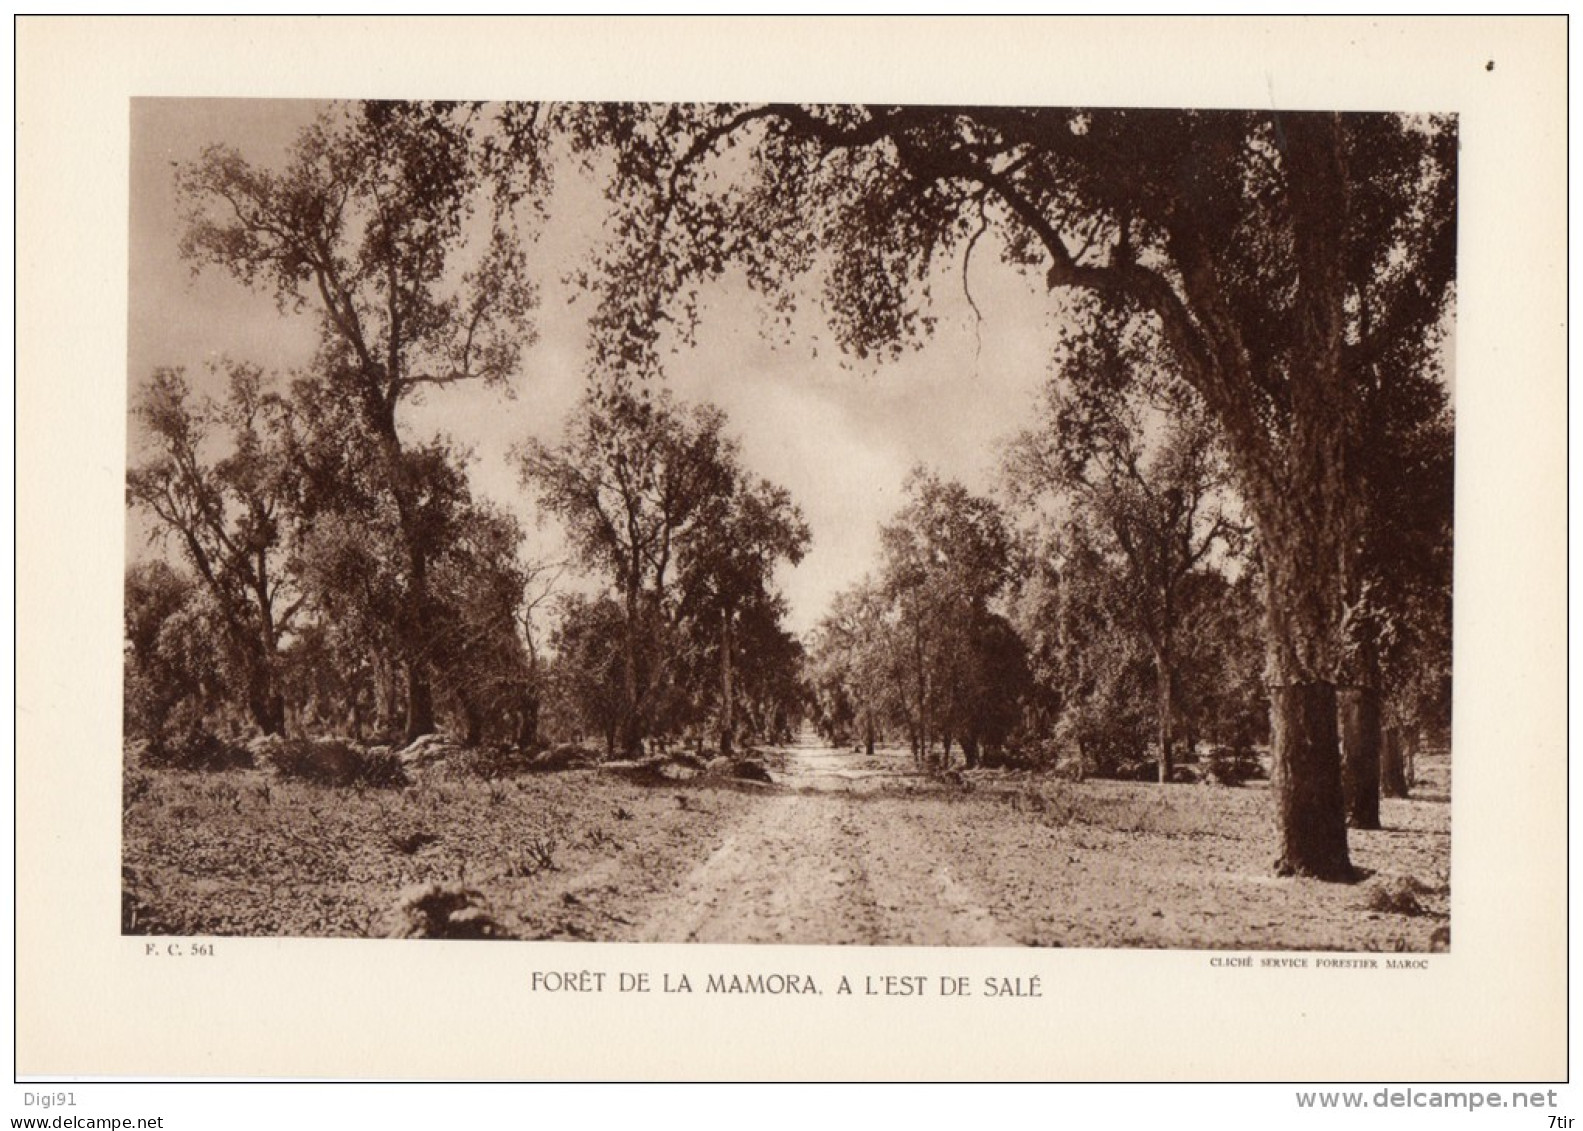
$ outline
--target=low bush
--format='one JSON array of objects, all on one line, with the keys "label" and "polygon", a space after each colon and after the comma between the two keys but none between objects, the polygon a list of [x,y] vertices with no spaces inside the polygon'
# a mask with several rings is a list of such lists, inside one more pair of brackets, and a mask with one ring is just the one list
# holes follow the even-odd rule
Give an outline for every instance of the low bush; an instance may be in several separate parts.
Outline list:
[{"label": "low bush", "polygon": [[145,773],[129,768],[123,773],[123,814],[129,811],[152,792],[152,779]]},{"label": "low bush", "polygon": [[751,760],[742,760],[733,764],[731,771],[731,776],[739,780],[754,781],[765,783],[773,783],[773,779],[766,767],[759,762]]},{"label": "low bush", "polygon": [[1031,740],[1027,742],[1000,748],[988,748],[982,753],[980,764],[983,768],[1029,771],[1043,771],[1058,767],[1062,762],[1063,751],[1051,740]]},{"label": "low bush", "polygon": [[479,892],[456,884],[429,883],[408,888],[401,893],[397,904],[388,917],[382,933],[387,937],[461,940],[501,938],[505,934],[489,913]]},{"label": "low bush", "polygon": [[1264,773],[1263,767],[1256,754],[1248,748],[1217,745],[1210,748],[1204,763],[1203,777],[1220,785],[1238,786],[1249,780],[1262,777]]},{"label": "low bush", "polygon": [[581,766],[593,765],[600,760],[597,752],[573,743],[564,743],[540,751],[526,767],[533,772],[553,772]]},{"label": "low bush", "polygon": [[450,780],[479,780],[492,782],[517,776],[533,768],[532,757],[529,753],[514,748],[492,747],[458,747],[440,760],[431,764],[443,778]]},{"label": "low bush", "polygon": [[544,830],[525,837],[521,843],[521,851],[515,856],[507,870],[507,876],[514,878],[530,878],[544,871],[558,870],[555,855],[560,845],[560,839],[553,831]]},{"label": "low bush", "polygon": [[138,760],[147,768],[162,768],[201,772],[215,772],[253,767],[253,756],[246,746],[218,734],[203,724],[194,722],[180,727],[159,732],[142,744]]},{"label": "low bush", "polygon": [[1411,876],[1400,877],[1384,877],[1371,886],[1366,901],[1369,910],[1405,916],[1418,916],[1427,913],[1418,897],[1429,892],[1430,888]]},{"label": "low bush", "polygon": [[1093,772],[1093,776],[1123,781],[1146,782],[1157,782],[1159,778],[1159,767],[1157,761],[1138,759],[1128,759],[1115,762],[1107,766],[1103,766]]},{"label": "low bush", "polygon": [[400,759],[393,752],[383,748],[366,749],[341,739],[291,738],[271,745],[267,757],[271,769],[280,776],[323,785],[381,788],[397,788],[408,784]]}]

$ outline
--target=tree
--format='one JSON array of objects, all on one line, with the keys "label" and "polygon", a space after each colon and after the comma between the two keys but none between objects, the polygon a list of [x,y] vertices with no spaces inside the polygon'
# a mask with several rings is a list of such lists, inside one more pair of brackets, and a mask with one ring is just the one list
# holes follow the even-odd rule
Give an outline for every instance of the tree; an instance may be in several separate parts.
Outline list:
[{"label": "tree", "polygon": [[714,513],[698,527],[700,535],[686,539],[681,548],[681,615],[714,640],[720,683],[718,718],[720,753],[732,754],[735,726],[734,705],[740,691],[733,683],[741,662],[736,658],[743,624],[757,628],[755,645],[745,651],[755,659],[761,686],[796,679],[796,664],[777,674],[766,662],[779,652],[790,660],[789,638],[778,628],[784,609],[773,589],[773,572],[781,561],[795,566],[806,553],[811,531],[786,490],[765,480],[744,482],[739,468],[731,467],[731,483],[709,502]]},{"label": "tree", "polygon": [[1157,734],[1158,716],[1150,713],[1152,661],[1147,647],[1116,601],[1115,564],[1091,543],[1083,526],[1067,526],[1060,555],[1060,581],[1053,610],[1054,679],[1060,689],[1061,707],[1055,734],[1057,748],[1074,756],[1079,777],[1094,773],[1108,777],[1137,760],[1152,731]]},{"label": "tree", "polygon": [[124,596],[125,665],[124,670],[124,723],[127,736],[138,735],[153,742],[163,741],[185,713],[188,722],[200,721],[223,694],[216,677],[223,667],[215,651],[210,611],[197,584],[164,561],[157,559],[133,565],[126,570]]},{"label": "tree", "polygon": [[732,714],[733,726],[759,741],[789,742],[797,726],[807,716],[812,695],[805,676],[808,657],[802,642],[785,627],[786,603],[778,594],[771,600],[755,599],[740,609],[731,637],[738,656],[732,662],[732,692],[739,706]]},{"label": "tree", "polygon": [[284,733],[285,705],[279,671],[281,646],[304,602],[283,563],[286,553],[286,510],[295,487],[281,444],[279,403],[264,393],[261,373],[252,366],[230,365],[226,400],[195,402],[183,371],[158,370],[139,395],[133,414],[152,452],[147,460],[127,473],[127,505],[145,509],[158,521],[153,538],[172,537],[210,599],[252,723],[267,735]]},{"label": "tree", "polygon": [[1068,697],[1064,671],[1068,659],[1061,610],[1066,587],[1058,562],[1060,539],[1055,523],[1037,518],[1018,533],[1019,565],[1005,600],[1006,616],[1024,646],[1028,679],[1018,733],[1024,760],[1049,763],[1059,754],[1051,740]]},{"label": "tree", "polygon": [[612,581],[624,606],[622,717],[619,742],[624,753],[637,754],[654,721],[669,670],[664,645],[669,613],[666,606],[684,543],[694,531],[707,529],[733,485],[734,447],[722,434],[724,415],[712,406],[682,407],[667,391],[655,394],[619,382],[591,389],[567,425],[562,442],[554,447],[533,439],[520,450],[523,478],[538,489],[543,506],[561,519],[582,562]]},{"label": "tree", "polygon": [[601,319],[612,356],[650,365],[661,312],[689,311],[698,281],[742,261],[752,282],[794,302],[793,282],[821,264],[833,323],[844,344],[859,355],[890,351],[926,332],[929,272],[992,230],[1007,264],[1042,268],[1049,290],[1090,296],[1099,306],[1150,319],[1220,434],[1263,552],[1280,872],[1351,879],[1342,791],[1336,689],[1345,661],[1344,610],[1357,578],[1363,499],[1353,452],[1360,407],[1355,374],[1398,342],[1433,333],[1447,311],[1455,269],[1456,127],[1454,120],[1382,114],[790,105],[626,107],[588,107],[575,127],[581,144],[614,146],[617,160],[606,194],[622,207],[621,243],[602,266],[607,285]]},{"label": "tree", "polygon": [[555,653],[551,681],[554,692],[554,703],[561,727],[579,735],[586,730],[604,737],[607,755],[614,753],[626,705],[622,658],[628,628],[621,605],[608,597],[591,599],[578,595],[568,595],[560,602],[558,626],[552,638]]},{"label": "tree", "polygon": [[541,619],[547,610],[554,610],[555,600],[560,594],[559,585],[567,567],[567,562],[538,560],[527,562],[522,571],[523,590],[519,611],[522,641],[527,653],[527,684],[521,707],[517,745],[526,749],[540,745],[543,712],[550,692],[550,675],[542,645]]},{"label": "tree", "polygon": [[960,742],[967,768],[978,767],[985,758],[998,758],[1004,754],[1008,738],[1016,731],[1033,685],[1026,645],[1005,616],[986,610],[974,614],[963,637],[959,654],[953,730]]},{"label": "tree", "polygon": [[[1431,336],[1394,342],[1388,351],[1362,365],[1358,374],[1362,405],[1353,461],[1360,470],[1365,514],[1357,573],[1347,608],[1348,644],[1346,681],[1340,690],[1343,778],[1349,824],[1360,829],[1380,827],[1379,796],[1406,796],[1407,786],[1400,759],[1400,730],[1416,733],[1425,721],[1449,725],[1454,497],[1453,421],[1439,352]],[[1386,718],[1395,719],[1390,742],[1384,734]]]},{"label": "tree", "polygon": [[877,740],[893,717],[901,714],[903,674],[897,661],[901,649],[892,643],[893,626],[888,615],[888,604],[877,583],[869,579],[836,595],[816,629],[810,664],[821,732],[833,743],[845,743],[855,730],[869,756],[873,756]]},{"label": "tree", "polygon": [[[1153,661],[1160,782],[1172,780],[1184,665],[1183,634],[1191,615],[1190,600],[1195,574],[1205,571],[1214,552],[1232,549],[1239,531],[1227,512],[1226,477],[1211,434],[1189,398],[1177,395],[1158,407],[1114,391],[1146,383],[1123,374],[1088,374],[1070,379],[1077,393],[1068,395],[1057,381],[1047,387],[1041,416],[1012,448],[1008,478],[1027,499],[1048,491],[1068,496],[1073,534],[1101,560],[1091,572],[1090,583],[1107,589],[1099,599],[1110,607],[1109,619],[1147,645]],[[1138,366],[1136,336],[1131,351],[1114,337],[1115,325],[1102,326],[1103,332],[1080,344],[1067,369]],[[1164,383],[1164,394],[1178,391]]]},{"label": "tree", "polygon": [[436,634],[430,646],[438,699],[449,702],[461,722],[464,742],[476,746],[488,735],[493,739],[530,747],[536,739],[537,679],[519,618],[529,574],[517,557],[523,534],[511,516],[475,503],[449,524],[454,531],[435,563],[433,586]]},{"label": "tree", "polygon": [[215,145],[178,174],[178,188],[190,215],[181,251],[197,266],[212,265],[274,297],[283,313],[312,310],[321,336],[313,369],[327,389],[354,409],[372,480],[393,508],[403,563],[394,622],[405,678],[405,734],[410,741],[434,728],[433,676],[427,647],[434,625],[429,569],[446,538],[426,514],[426,466],[436,451],[415,450],[400,428],[400,409],[423,391],[473,381],[502,386],[515,370],[522,347],[532,340],[527,316],[536,299],[506,211],[498,208],[487,226],[474,217],[476,200],[490,187],[474,108],[442,103],[372,102],[327,113],[300,134],[286,167],[277,171],[250,165],[235,149]]},{"label": "tree", "polygon": [[1267,743],[1270,723],[1267,691],[1263,679],[1262,613],[1257,559],[1251,556],[1243,559],[1234,579],[1216,570],[1200,571],[1190,576],[1184,605],[1182,706],[1189,735],[1231,748],[1240,757],[1250,757],[1254,746]]},{"label": "tree", "polygon": [[[943,481],[919,467],[905,483],[909,502],[881,532],[884,564],[880,585],[897,614],[909,676],[909,705],[914,752],[922,764],[932,761],[932,743],[941,739],[943,760],[949,763],[952,741],[961,738],[969,765],[977,762],[983,706],[972,698],[989,676],[980,665],[1006,661],[1001,622],[988,607],[1012,578],[1013,546],[1003,515],[993,501],[970,494],[960,483]],[[1017,687],[996,688],[996,696],[1016,696]]]}]

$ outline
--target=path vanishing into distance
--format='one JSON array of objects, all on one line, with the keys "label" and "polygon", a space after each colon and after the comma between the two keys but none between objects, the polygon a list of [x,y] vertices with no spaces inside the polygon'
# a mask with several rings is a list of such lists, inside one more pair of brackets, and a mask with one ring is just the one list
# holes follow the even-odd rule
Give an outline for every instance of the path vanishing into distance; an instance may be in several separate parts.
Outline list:
[{"label": "path vanishing into distance", "polygon": [[778,788],[732,827],[719,847],[688,874],[671,897],[641,925],[640,941],[814,944],[1014,945],[965,879],[915,803],[921,792],[940,792],[939,782],[916,772],[907,754],[884,750],[873,757],[804,739],[771,752],[784,761],[774,774]]}]

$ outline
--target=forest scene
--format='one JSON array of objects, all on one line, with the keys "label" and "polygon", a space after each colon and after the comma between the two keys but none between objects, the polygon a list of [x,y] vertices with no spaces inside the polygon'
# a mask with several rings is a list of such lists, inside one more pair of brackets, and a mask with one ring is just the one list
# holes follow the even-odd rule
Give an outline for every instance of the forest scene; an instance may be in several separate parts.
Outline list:
[{"label": "forest scene", "polygon": [[1397,951],[1449,950],[1457,120],[1421,114],[877,105],[349,102],[135,99],[132,120],[121,928],[124,934],[830,944]]}]

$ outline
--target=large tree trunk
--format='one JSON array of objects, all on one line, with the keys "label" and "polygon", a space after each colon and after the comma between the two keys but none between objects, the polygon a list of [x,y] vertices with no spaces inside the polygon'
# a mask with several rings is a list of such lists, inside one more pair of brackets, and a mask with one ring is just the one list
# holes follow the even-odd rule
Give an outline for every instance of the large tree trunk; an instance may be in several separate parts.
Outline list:
[{"label": "large tree trunk", "polygon": [[1272,731],[1272,792],[1275,798],[1279,849],[1276,867],[1279,874],[1308,876],[1337,882],[1355,879],[1348,855],[1336,684],[1339,661],[1340,561],[1333,521],[1314,521],[1334,505],[1317,489],[1307,507],[1269,507],[1260,531],[1266,566],[1266,615]]},{"label": "large tree trunk", "polygon": [[403,643],[406,654],[406,716],[404,734],[406,745],[435,730],[433,692],[427,652],[430,639],[430,624],[426,578],[427,561],[421,549],[412,544],[409,550],[410,573],[407,600],[408,618]]},{"label": "large tree trunk", "polygon": [[641,757],[643,752],[643,728],[637,714],[630,711],[624,714],[617,729],[618,739],[617,745],[623,755],[634,758]]},{"label": "large tree trunk", "polygon": [[721,709],[720,753],[729,757],[733,752],[733,689],[731,615],[725,611],[722,615],[721,642],[722,696]]},{"label": "large tree trunk", "polygon": [[529,750],[538,748],[539,742],[540,701],[536,691],[526,691],[520,695],[516,744],[519,749]]},{"label": "large tree trunk", "polygon": [[1332,684],[1315,682],[1272,687],[1273,772],[1272,781],[1281,847],[1275,870],[1281,875],[1303,875],[1336,882],[1355,878],[1349,859],[1338,749],[1336,691]]},{"label": "large tree trunk", "polygon": [[435,731],[432,686],[421,660],[414,659],[408,664],[406,690],[407,713],[404,730],[404,742],[409,745],[418,738]]},{"label": "large tree trunk", "polygon": [[370,654],[370,683],[372,694],[371,710],[372,714],[371,730],[383,740],[391,740],[396,732],[397,704],[401,696],[399,689],[400,673],[393,657],[387,657],[378,651]]},{"label": "large tree trunk", "polygon": [[470,747],[476,747],[480,745],[482,740],[482,717],[480,712],[470,696],[464,695],[459,696],[464,724],[463,745]]},{"label": "large tree trunk", "polygon": [[272,690],[269,702],[268,725],[264,733],[275,735],[282,735],[286,734],[287,712],[284,696]]},{"label": "large tree trunk", "polygon": [[373,393],[364,407],[384,457],[389,490],[395,503],[408,571],[407,585],[398,616],[397,633],[406,682],[404,740],[407,744],[435,730],[433,694],[428,652],[434,638],[427,584],[428,551],[419,530],[406,458],[395,423],[394,404]]},{"label": "large tree trunk", "polygon": [[1400,728],[1393,726],[1384,731],[1381,753],[1380,792],[1385,798],[1407,798],[1409,791]]},{"label": "large tree trunk", "polygon": [[1381,713],[1378,687],[1366,684],[1341,689],[1338,694],[1339,720],[1343,762],[1343,785],[1348,825],[1359,829],[1380,829],[1381,757]]},{"label": "large tree trunk", "polygon": [[1266,455],[1274,458],[1263,476],[1254,470],[1252,499],[1265,563],[1274,781],[1280,842],[1277,871],[1335,881],[1355,879],[1348,854],[1335,688],[1342,663],[1342,608],[1357,566],[1357,484],[1347,462],[1348,433],[1357,398],[1341,362],[1345,333],[1345,231],[1349,198],[1338,115],[1298,113],[1280,116],[1278,145],[1287,167],[1297,293],[1294,309],[1299,333],[1285,385],[1289,399],[1286,427]]},{"label": "large tree trunk", "polygon": [[1174,766],[1173,754],[1174,734],[1174,704],[1172,664],[1169,655],[1163,650],[1155,650],[1157,685],[1158,735],[1160,748],[1159,771],[1159,782],[1163,784],[1171,782]]},{"label": "large tree trunk", "polygon": [[1275,797],[1279,850],[1276,866],[1278,874],[1308,876],[1331,881],[1355,879],[1348,854],[1335,673],[1337,652],[1335,636],[1340,591],[1320,554],[1327,541],[1311,527],[1293,543],[1266,536],[1264,543],[1266,555],[1268,659],[1272,731],[1272,792]]},{"label": "large tree trunk", "polygon": [[641,691],[639,663],[641,596],[634,583],[628,582],[626,594],[626,608],[627,618],[623,654],[623,701],[619,729],[619,742],[625,756],[636,757],[640,755],[643,733],[641,718]]},{"label": "large tree trunk", "polygon": [[285,731],[285,709],[283,699],[278,695],[271,695],[266,691],[250,694],[248,701],[249,714],[253,722],[264,735],[283,735]]},{"label": "large tree trunk", "polygon": [[[255,722],[265,735],[284,735],[286,728],[286,707],[277,679],[279,653],[278,638],[267,582],[262,582],[254,589],[258,615],[257,636],[258,656],[253,681],[251,709]],[[267,579],[267,558],[261,549],[258,558],[258,576]]]},{"label": "large tree trunk", "polygon": [[284,699],[275,687],[269,671],[255,669],[248,680],[247,703],[250,718],[264,735],[285,735],[286,712]]}]

